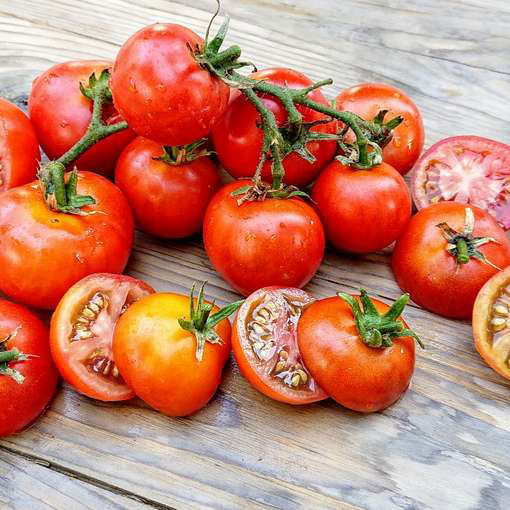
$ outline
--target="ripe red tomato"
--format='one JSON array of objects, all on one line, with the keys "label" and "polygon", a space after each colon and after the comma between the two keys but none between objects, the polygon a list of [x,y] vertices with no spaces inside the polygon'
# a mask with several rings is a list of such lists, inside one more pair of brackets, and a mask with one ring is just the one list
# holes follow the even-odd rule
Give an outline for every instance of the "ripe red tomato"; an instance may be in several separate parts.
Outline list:
[{"label": "ripe red tomato", "polygon": [[142,230],[158,237],[174,239],[188,237],[201,231],[206,206],[220,186],[220,178],[215,166],[209,157],[205,156],[179,164],[170,164],[160,160],[165,153],[164,148],[159,144],[143,137],[137,137],[123,152],[118,162],[115,175],[115,182],[125,194],[133,210],[137,224]]},{"label": "ripe red tomato", "polygon": [[393,130],[393,137],[389,144],[383,149],[383,158],[385,162],[392,166],[404,176],[411,169],[423,150],[424,140],[424,128],[421,114],[415,104],[402,90],[389,85],[377,83],[364,83],[349,88],[340,93],[335,100],[337,109],[353,112],[366,120],[373,120],[380,110],[389,110],[384,119],[386,122],[399,115],[404,118],[403,122]]},{"label": "ripe red tomato", "polygon": [[251,184],[251,181],[241,180],[226,184],[211,200],[205,215],[203,231],[205,249],[214,267],[230,285],[244,295],[248,295],[260,288],[273,285],[295,287],[302,287],[313,277],[322,260],[325,244],[323,227],[318,216],[312,208],[299,198],[283,199],[268,198],[255,201],[248,201],[238,206],[238,197],[230,195],[233,191]]},{"label": "ripe red tomato", "polygon": [[[252,104],[240,92],[235,92],[225,113],[212,132],[212,140],[220,162],[231,175],[236,178],[253,176],[258,165],[263,144],[263,132],[260,128],[260,115]],[[290,185],[305,186],[314,180],[322,169],[334,156],[336,149],[336,141],[311,141],[305,146],[315,159],[315,163],[310,163],[294,152],[285,157],[283,164],[285,171],[284,182]],[[299,72],[283,68],[272,68],[254,73],[250,77],[257,80],[265,80],[270,83],[291,88],[303,88],[312,84],[311,80]],[[288,117],[287,112],[279,100],[271,96],[262,95],[261,98],[267,108],[273,112],[280,127],[285,125]],[[308,123],[329,119],[326,115],[299,105],[296,109],[302,114],[303,122]],[[336,120],[325,124],[318,124],[311,129],[312,132],[335,134],[337,127]],[[316,89],[308,94],[309,98],[323,105],[330,105],[320,90]],[[271,162],[268,158],[263,167],[262,178],[271,183]],[[295,138],[300,134],[296,132],[290,135]]]},{"label": "ripe red tomato", "polygon": [[204,43],[203,39],[190,30],[180,25],[158,23],[144,28],[136,33],[121,47],[114,65],[111,82],[114,104],[133,130],[138,134],[166,145],[174,146],[188,144],[206,136],[225,110],[229,97],[229,87],[199,64],[192,52],[202,49]]},{"label": "ripe red tomato", "polygon": [[[170,416],[184,416],[194,413],[206,405],[213,396],[221,381],[222,371],[231,350],[231,327],[228,319],[224,319],[213,328],[221,343],[205,342],[202,360],[197,353],[197,338],[195,334],[182,328],[178,319],[190,319],[190,298],[175,293],[161,293],[148,296],[133,304],[120,318],[115,329],[113,345],[114,358],[123,378],[139,397],[152,407]],[[218,308],[213,306],[212,313],[218,312]]]},{"label": "ripe red tomato", "polygon": [[363,170],[344,165],[335,160],[321,173],[312,190],[312,198],[315,203],[325,229],[327,239],[338,249],[358,253],[367,253],[381,250],[396,240],[407,224],[411,215],[411,198],[405,182],[401,175],[385,162],[367,170]]},{"label": "ripe red tomato", "polygon": [[97,213],[82,216],[50,211],[44,200],[38,182],[12,189],[0,194],[0,290],[16,301],[37,308],[54,309],[66,291],[76,282],[87,275],[98,272],[121,273],[125,268],[131,249],[134,233],[134,221],[127,201],[119,189],[104,177],[90,172],[78,172],[78,194],[93,196],[97,204],[85,207],[83,211]]},{"label": "ripe red tomato", "polygon": [[51,358],[48,342],[48,330],[42,321],[31,312],[19,305],[0,299],[0,356],[8,357],[16,349],[27,357],[15,357],[10,362],[0,361],[0,436],[6,436],[22,430],[32,423],[47,407],[55,391],[58,380],[58,372]]},{"label": "ripe red tomato", "polygon": [[304,365],[297,343],[296,336],[297,323],[305,307],[314,301],[308,293],[294,288],[267,287],[255,292],[248,297],[239,310],[234,323],[232,341],[234,355],[240,370],[244,377],[258,390],[272,399],[291,404],[306,404],[325,399],[327,395],[318,385]]},{"label": "ripe red tomato", "polygon": [[[96,73],[97,77],[104,69],[111,68],[112,60],[85,60],[68,62],[55,65],[34,80],[29,100],[29,114],[44,152],[51,160],[56,159],[69,150],[85,133],[91,120],[93,103],[80,90],[80,83],[87,84],[91,74]],[[132,130],[128,129],[109,136],[91,147],[72,164],[81,170],[93,170],[106,175],[112,175],[117,160],[123,149],[135,136]],[[103,121],[108,124],[114,124],[122,120],[111,103],[110,103],[103,108]]]},{"label": "ripe red tomato", "polygon": [[15,105],[0,97],[0,192],[30,182],[35,179],[40,157],[39,144],[36,135],[28,117]]},{"label": "ripe red tomato", "polygon": [[50,335],[50,343],[53,358],[63,378],[79,392],[91,398],[103,401],[118,401],[134,398],[134,392],[125,384],[113,360],[112,347],[114,328],[120,316],[135,302],[149,294],[154,293],[154,289],[142,281],[128,276],[104,273],[97,273],[84,278],[71,287],[61,300],[52,317]]},{"label": "ripe red tomato", "polygon": [[510,195],[507,184],[510,173],[510,145],[475,136],[457,136],[442,140],[429,148],[415,165],[412,175],[412,192],[415,205],[419,209],[440,201],[452,201],[472,204],[487,211],[496,218],[501,227],[510,230]]},{"label": "ripe red tomato", "polygon": [[[488,213],[476,207],[452,202],[442,202],[423,209],[411,219],[407,227],[397,242],[393,253],[392,264],[394,273],[401,290],[410,293],[412,299],[421,306],[440,315],[455,318],[471,318],[473,306],[477,294],[486,281],[499,270],[495,267],[504,268],[510,265],[510,241],[506,238],[505,233]],[[457,259],[459,248],[464,242],[467,246],[468,255],[461,264]],[[474,222],[474,230],[472,235],[464,234],[466,226],[470,224],[468,210],[473,212]],[[493,238],[494,240],[479,245],[477,238]],[[449,236],[450,240],[445,239],[446,231],[445,223],[453,230]],[[477,253],[487,259],[488,264],[476,257]]]},{"label": "ripe red tomato", "polygon": [[493,276],[487,281],[478,294],[473,309],[473,335],[476,349],[487,364],[506,379],[510,379],[510,345],[508,339],[510,323],[509,317],[510,309],[510,266]]},{"label": "ripe red tomato", "polygon": [[[351,308],[341,297],[332,297],[314,302],[305,309],[299,321],[297,332],[298,344],[305,364],[318,383],[335,401],[352,410],[368,413],[384,409],[396,402],[409,386],[415,365],[415,342],[411,336],[399,336],[392,339],[389,347],[372,347],[365,342],[359,330]],[[385,314],[391,308],[379,300],[371,299],[378,314]],[[404,320],[398,319],[403,329],[408,327]],[[356,301],[360,302],[360,298],[355,296]]]}]

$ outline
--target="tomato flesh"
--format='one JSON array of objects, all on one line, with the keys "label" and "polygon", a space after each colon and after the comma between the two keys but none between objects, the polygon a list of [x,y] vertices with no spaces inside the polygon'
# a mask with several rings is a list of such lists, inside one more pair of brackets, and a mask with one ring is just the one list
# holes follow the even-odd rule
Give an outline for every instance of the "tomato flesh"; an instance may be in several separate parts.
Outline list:
[{"label": "tomato flesh", "polygon": [[233,351],[242,374],[254,387],[270,398],[290,404],[307,404],[327,398],[327,394],[320,388],[303,363],[296,339],[297,324],[304,308],[314,301],[312,297],[302,290],[291,288],[267,287],[254,292],[240,308],[234,324],[233,337]]},{"label": "tomato flesh", "polygon": [[58,306],[52,318],[50,340],[53,357],[63,377],[79,392],[89,397],[104,401],[126,400],[134,397],[134,393],[125,383],[120,375],[112,355],[112,343],[114,328],[120,316],[135,302],[155,291],[148,284],[127,276],[101,273],[88,276],[69,289]]},{"label": "tomato flesh", "polygon": [[415,203],[418,209],[440,201],[452,201],[472,204],[486,210],[495,217],[500,225],[506,230],[510,229],[510,146],[485,138],[474,136],[458,136],[445,139],[437,143],[427,150],[414,167],[412,178],[412,192]]},{"label": "tomato flesh", "polygon": [[475,301],[473,313],[473,333],[476,349],[487,364],[505,378],[510,380],[510,266],[504,270],[497,273],[482,287]]}]

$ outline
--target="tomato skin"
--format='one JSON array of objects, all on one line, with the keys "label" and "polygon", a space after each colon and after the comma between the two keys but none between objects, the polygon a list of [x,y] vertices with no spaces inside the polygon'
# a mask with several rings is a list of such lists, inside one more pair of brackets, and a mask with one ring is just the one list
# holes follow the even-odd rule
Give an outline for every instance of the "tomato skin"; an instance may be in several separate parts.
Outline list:
[{"label": "tomato skin", "polygon": [[[437,224],[445,222],[454,230],[462,232],[464,227],[466,205],[453,202],[441,202],[425,208],[418,212],[410,221],[406,229],[396,243],[392,259],[392,266],[397,282],[402,290],[409,293],[412,300],[424,308],[440,315],[453,318],[466,319],[471,318],[473,306],[477,293],[487,280],[498,271],[494,268],[478,260],[471,258],[469,262],[458,267],[456,259],[446,251],[447,242]],[[478,248],[483,253],[489,261],[502,269],[510,264],[510,242],[494,219],[484,211],[474,206],[470,206],[475,218],[474,237],[493,237],[498,243],[490,242]]]},{"label": "tomato skin", "polygon": [[[237,91],[232,94],[228,109],[212,131],[212,140],[219,159],[227,171],[235,178],[254,176],[260,157],[263,143],[263,131],[256,125],[260,123],[260,116],[251,102]],[[336,149],[336,141],[314,141],[307,144],[308,150],[317,158],[313,164],[309,163],[296,153],[291,153],[282,160],[285,171],[284,183],[302,187],[313,181],[320,171],[334,156]],[[250,74],[251,79],[265,80],[270,83],[291,88],[302,88],[311,85],[312,81],[301,73],[290,69],[280,68],[272,68]],[[280,127],[286,124],[288,115],[280,101],[270,96],[260,96],[267,108],[273,112]],[[303,121],[308,123],[329,118],[323,114],[299,105],[296,107],[303,117]],[[312,127],[313,132],[335,134],[337,127],[336,121]],[[308,94],[309,98],[321,104],[330,106],[320,90],[317,89]],[[271,183],[271,161],[265,161],[262,172],[262,179]]]},{"label": "tomato skin", "polygon": [[40,159],[39,144],[31,122],[21,109],[5,99],[0,98],[0,192],[30,182],[35,179]]},{"label": "tomato skin", "polygon": [[[319,384],[333,399],[343,406],[356,411],[367,413],[379,411],[395,403],[409,386],[415,365],[415,341],[410,337],[399,337],[394,339],[391,348],[373,348],[365,344],[359,334],[351,309],[347,303],[337,296],[313,302],[304,312],[298,323],[298,344],[305,364]],[[372,298],[378,313],[385,313],[390,307],[384,303]]]},{"label": "tomato skin", "polygon": [[[150,295],[135,303],[122,315],[117,324],[114,335],[113,348],[114,358],[123,378],[139,397],[156,410],[170,416],[186,416],[194,413],[206,405],[215,393],[221,381],[222,371],[231,350],[231,327],[228,318],[222,321],[214,328],[223,341],[221,345],[206,342],[202,362],[196,359],[196,341],[193,335],[181,328],[178,322],[178,318],[189,318],[189,297],[171,293],[160,293]],[[214,306],[212,314],[219,309]]]},{"label": "tomato skin", "polygon": [[133,210],[137,224],[144,231],[161,238],[177,239],[191,236],[201,230],[206,208],[212,197],[219,188],[221,183],[217,169],[209,157],[205,156],[180,165],[171,165],[156,159],[163,155],[162,145],[142,137],[137,137],[123,152],[118,162],[115,175],[115,182],[124,193]]},{"label": "tomato skin", "polygon": [[[43,149],[50,160],[57,159],[71,148],[85,133],[91,120],[93,103],[81,93],[79,84],[88,84],[90,75],[94,73],[98,76],[105,69],[111,68],[113,63],[109,60],[84,60],[67,62],[55,65],[36,78],[33,83],[28,105],[29,115]],[[123,149],[135,136],[133,130],[127,129],[109,136],[90,148],[70,165],[81,170],[92,170],[105,175],[112,175],[116,161]],[[103,115],[103,121],[110,125],[122,120],[112,105],[105,105]]]},{"label": "tomato skin", "polygon": [[205,215],[203,231],[205,249],[214,267],[231,286],[246,296],[259,288],[269,286],[302,287],[313,277],[319,266],[323,257],[325,244],[323,227],[318,216],[310,206],[300,199],[268,199],[246,202],[239,206],[237,202],[238,198],[230,195],[238,188],[252,184],[252,181],[242,180],[226,184],[211,200]]},{"label": "tomato skin", "polygon": [[381,250],[395,241],[407,224],[411,215],[411,198],[405,182],[400,174],[387,164],[383,163],[368,170],[360,170],[342,164],[335,160],[321,173],[312,190],[312,199],[315,203],[326,232],[326,237],[336,249],[357,253],[368,253]]},{"label": "tomato skin", "polygon": [[18,348],[20,352],[35,356],[26,361],[8,363],[9,367],[21,373],[25,378],[23,383],[19,384],[10,377],[0,374],[0,437],[6,436],[22,430],[32,423],[46,408],[55,392],[58,380],[58,373],[51,357],[48,342],[48,330],[42,321],[30,311],[21,306],[4,300],[0,300],[0,339],[4,339],[19,328],[15,336],[5,344],[6,349]]},{"label": "tomato skin", "polygon": [[114,104],[133,130],[139,135],[169,146],[184,145],[206,137],[227,106],[229,97],[229,87],[198,64],[190,49],[202,48],[204,43],[203,39],[190,30],[180,25],[159,23],[144,28],[136,33],[121,47],[114,65],[111,82]]},{"label": "tomato skin", "polygon": [[393,138],[383,150],[383,158],[385,162],[392,166],[400,173],[404,175],[411,169],[423,150],[425,133],[421,114],[414,102],[402,90],[386,84],[376,83],[362,83],[342,91],[336,98],[336,109],[353,112],[366,120],[372,120],[383,109],[389,110],[385,117],[385,123],[399,115],[404,117],[404,121],[393,130]]},{"label": "tomato skin", "polygon": [[[112,341],[115,323],[125,306],[129,306],[132,300],[140,299],[146,295],[154,293],[154,289],[143,281],[124,275],[97,273],[85,277],[70,288],[59,303],[51,318],[50,339],[51,353],[61,375],[74,389],[90,398],[102,401],[124,401],[132,398],[136,395],[124,382],[116,377],[103,377],[89,368],[85,362],[99,355],[112,361]],[[71,341],[77,320],[90,298],[99,292],[108,300],[106,306],[88,329],[92,332],[101,334],[101,338],[93,338]],[[111,375],[111,366],[108,374]]]},{"label": "tomato skin", "polygon": [[88,206],[83,211],[98,211],[98,213],[82,216],[60,213],[50,210],[45,203],[37,181],[0,194],[0,290],[16,301],[35,308],[54,309],[65,292],[80,279],[92,273],[101,272],[120,273],[124,270],[132,247],[134,232],[134,221],[127,201],[119,189],[104,177],[90,172],[78,172],[78,194],[93,196],[96,201],[96,205]]}]

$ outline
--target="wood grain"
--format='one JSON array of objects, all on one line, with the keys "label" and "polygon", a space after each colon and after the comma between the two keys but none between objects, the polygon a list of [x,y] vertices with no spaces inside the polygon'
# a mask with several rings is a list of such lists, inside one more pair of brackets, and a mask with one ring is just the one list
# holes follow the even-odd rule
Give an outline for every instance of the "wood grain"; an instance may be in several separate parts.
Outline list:
[{"label": "wood grain", "polygon": [[[46,415],[28,431],[0,442],[0,504],[21,508],[52,506],[76,508],[64,496],[98,509],[100,499],[120,508],[247,508],[488,509],[505,508],[510,492],[510,385],[485,366],[473,349],[470,324],[439,318],[412,305],[405,316],[423,338],[428,348],[419,354],[413,386],[400,402],[382,413],[363,417],[329,402],[294,409],[269,400],[250,387],[239,374],[234,362],[227,366],[224,383],[214,400],[194,418],[170,419],[151,411],[138,401],[125,405],[107,405],[84,398],[64,385]],[[508,141],[510,130],[510,6],[506,0],[345,0],[341,2],[293,0],[233,0],[224,3],[233,18],[228,42],[240,42],[246,56],[262,67],[282,65],[298,68],[315,79],[332,76],[336,84],[327,90],[331,98],[343,87],[364,81],[377,80],[393,83],[409,92],[424,113],[428,145],[445,136],[471,133]],[[0,1],[0,94],[21,101],[27,95],[32,78],[52,64],[67,59],[113,57],[121,43],[134,31],[154,21],[176,21],[203,33],[215,2],[148,0],[134,4],[126,0],[43,0]],[[183,242],[163,242],[139,233],[128,271],[162,290],[186,291],[194,280],[209,280],[207,295],[223,303],[238,297],[212,269],[198,238]],[[400,295],[389,268],[389,252],[359,258],[329,252],[308,290],[318,297],[365,286],[373,295],[390,300]],[[42,487],[42,483],[51,500],[41,498]]]}]

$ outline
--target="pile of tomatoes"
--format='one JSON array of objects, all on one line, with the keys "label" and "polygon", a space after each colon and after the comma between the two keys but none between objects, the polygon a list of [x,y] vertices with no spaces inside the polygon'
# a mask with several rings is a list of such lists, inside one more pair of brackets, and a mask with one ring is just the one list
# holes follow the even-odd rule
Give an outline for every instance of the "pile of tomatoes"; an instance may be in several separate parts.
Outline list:
[{"label": "pile of tomatoes", "polygon": [[[0,98],[0,291],[15,303],[0,300],[0,436],[17,432],[29,425],[49,404],[60,375],[78,392],[101,401],[120,401],[138,397],[169,416],[188,416],[205,406],[220,385],[224,366],[232,350],[243,376],[267,397],[291,404],[306,404],[331,397],[345,407],[363,412],[379,411],[396,402],[409,386],[415,365],[415,343],[421,341],[400,316],[409,298],[419,305],[445,317],[474,320],[474,336],[481,355],[501,374],[510,379],[510,281],[509,202],[510,146],[475,136],[452,137],[437,143],[422,155],[425,135],[420,111],[404,92],[387,84],[363,83],[342,91],[332,103],[302,72],[283,68],[266,69],[242,78],[237,72],[237,46],[220,52],[223,34],[205,40],[180,25],[155,24],[138,31],[121,48],[115,61],[73,61],[53,66],[33,81],[27,115],[6,100]],[[204,299],[204,286],[195,294],[158,293],[145,282],[123,275],[132,247],[135,227],[163,239],[182,239],[202,232],[205,250],[216,271],[246,299],[220,309]],[[397,282],[405,294],[391,306],[369,297],[365,291],[318,300],[301,289],[317,273],[327,242],[336,250],[365,255],[393,246],[392,265]],[[28,307],[53,311],[50,329]],[[352,112],[355,126],[333,112]],[[53,163],[40,166],[40,146]],[[403,176],[411,171],[412,194]],[[236,312],[233,327],[227,318]]]}]

